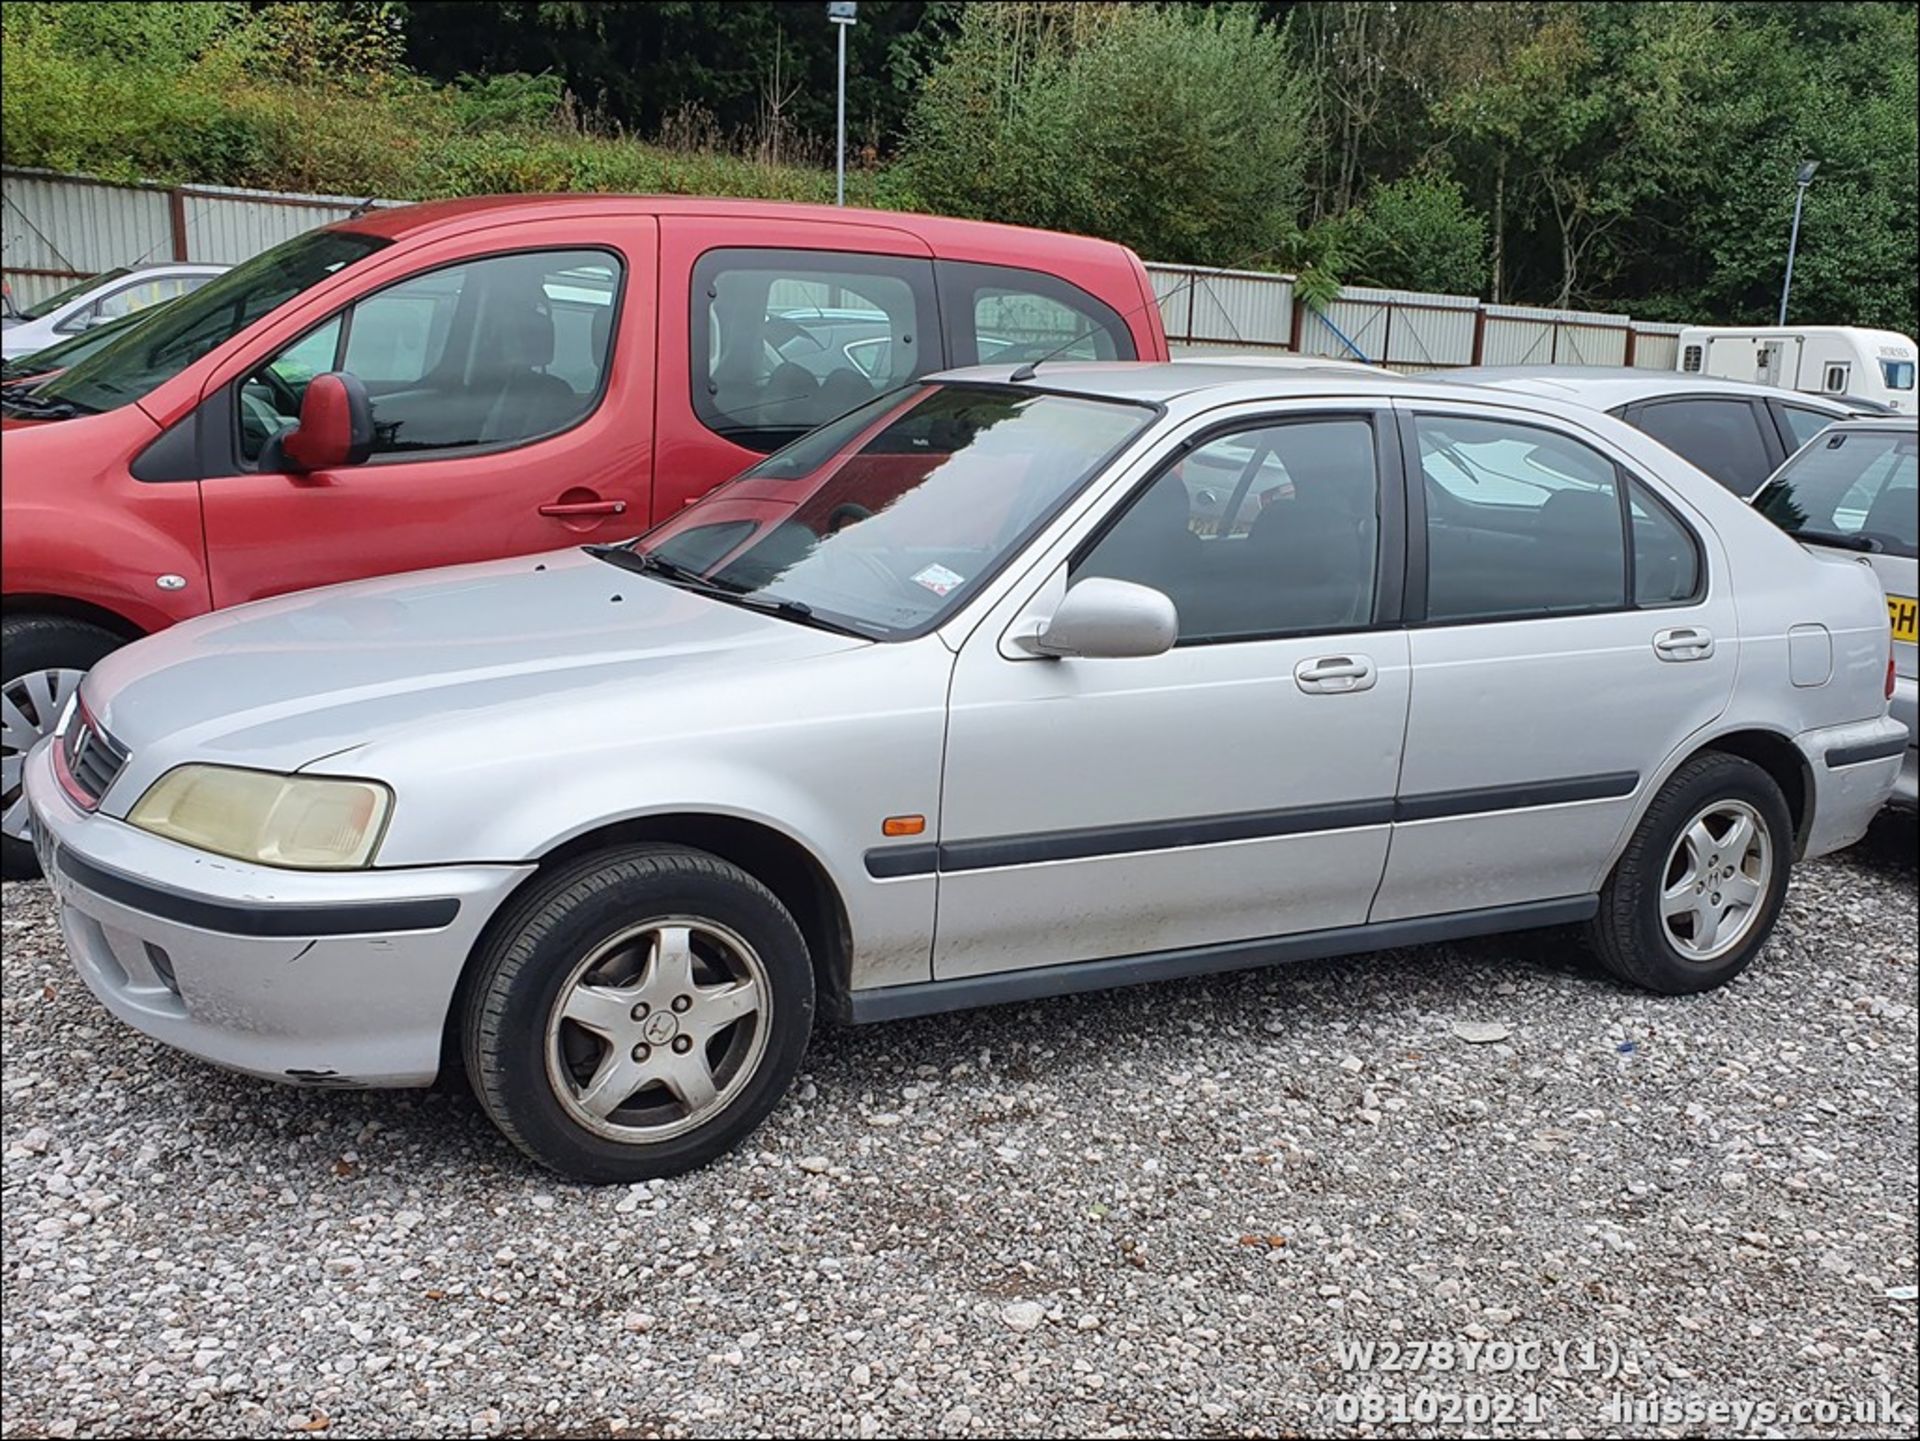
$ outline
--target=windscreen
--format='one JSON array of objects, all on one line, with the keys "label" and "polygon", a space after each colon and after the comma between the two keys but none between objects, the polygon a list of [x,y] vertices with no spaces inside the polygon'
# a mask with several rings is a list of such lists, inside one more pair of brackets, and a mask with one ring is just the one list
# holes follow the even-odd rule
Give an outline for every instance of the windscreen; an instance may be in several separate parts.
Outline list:
[{"label": "windscreen", "polygon": [[115,268],[97,274],[66,287],[20,312],[22,320],[37,320],[47,317],[66,304],[96,288],[131,273],[127,268]]},{"label": "windscreen", "polygon": [[1156,412],[1142,405],[1001,386],[925,384],[882,396],[780,451],[637,541],[635,548],[726,591],[768,602],[796,602],[823,617],[876,638],[903,638],[933,627],[998,570],[1057,509],[1151,422]]},{"label": "windscreen", "polygon": [[1836,430],[1816,439],[1786,463],[1755,500],[1756,507],[1781,528],[1814,544],[1824,540],[1914,558],[1920,525],[1916,472],[1916,430]]},{"label": "windscreen", "polygon": [[345,230],[323,229],[304,233],[229,271],[181,298],[99,351],[72,365],[39,391],[41,396],[87,413],[111,409],[139,399],[265,315],[322,280],[390,243],[382,238]]}]

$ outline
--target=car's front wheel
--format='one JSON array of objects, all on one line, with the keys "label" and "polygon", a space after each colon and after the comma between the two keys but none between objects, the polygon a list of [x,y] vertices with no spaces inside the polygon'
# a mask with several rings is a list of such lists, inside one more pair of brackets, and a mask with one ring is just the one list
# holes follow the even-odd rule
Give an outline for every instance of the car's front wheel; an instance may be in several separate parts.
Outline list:
[{"label": "car's front wheel", "polygon": [[31,841],[30,819],[24,794],[23,775],[26,753],[44,736],[51,733],[61,712],[93,664],[124,643],[123,638],[92,624],[62,616],[18,615],[0,621],[0,872],[8,879],[31,878],[39,873]]},{"label": "car's front wheel", "polygon": [[1771,933],[1785,896],[1795,841],[1790,812],[1778,784],[1758,764],[1734,755],[1710,751],[1691,758],[1675,771],[1652,803],[1601,892],[1599,912],[1590,926],[1590,943],[1604,965],[1622,979],[1665,995],[1707,990],[1731,980],[1753,960]]},{"label": "car's front wheel", "polygon": [[702,1165],[735,1146],[765,1119],[798,1071],[811,1030],[814,1002],[812,968],[805,940],[779,899],[745,871],[711,854],[677,847],[645,846],[604,853],[571,865],[535,887],[496,928],[480,957],[466,998],[462,1036],[467,1075],[489,1116],[525,1153],[583,1182],[625,1182],[671,1175]]}]

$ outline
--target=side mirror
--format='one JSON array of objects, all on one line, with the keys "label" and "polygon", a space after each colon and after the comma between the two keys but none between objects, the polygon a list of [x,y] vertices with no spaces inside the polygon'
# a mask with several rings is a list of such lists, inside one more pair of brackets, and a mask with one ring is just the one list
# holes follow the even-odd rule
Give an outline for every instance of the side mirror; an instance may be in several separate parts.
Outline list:
[{"label": "side mirror", "polygon": [[1139,584],[1095,576],[1070,587],[1057,609],[1021,646],[1035,654],[1050,657],[1123,658],[1159,655],[1171,649],[1179,632],[1176,605],[1164,592]]},{"label": "side mirror", "polygon": [[362,382],[348,372],[330,372],[315,376],[304,391],[298,423],[285,428],[267,442],[259,462],[260,470],[300,473],[362,464],[370,457],[374,434],[370,399]]}]

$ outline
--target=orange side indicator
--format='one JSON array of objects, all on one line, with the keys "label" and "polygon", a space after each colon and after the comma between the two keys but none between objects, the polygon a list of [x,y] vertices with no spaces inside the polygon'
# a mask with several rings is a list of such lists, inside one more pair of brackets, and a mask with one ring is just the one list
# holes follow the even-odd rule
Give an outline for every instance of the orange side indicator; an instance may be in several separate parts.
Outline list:
[{"label": "orange side indicator", "polygon": [[923,815],[901,815],[888,817],[883,820],[881,829],[884,836],[893,837],[918,835],[924,833],[927,821]]}]

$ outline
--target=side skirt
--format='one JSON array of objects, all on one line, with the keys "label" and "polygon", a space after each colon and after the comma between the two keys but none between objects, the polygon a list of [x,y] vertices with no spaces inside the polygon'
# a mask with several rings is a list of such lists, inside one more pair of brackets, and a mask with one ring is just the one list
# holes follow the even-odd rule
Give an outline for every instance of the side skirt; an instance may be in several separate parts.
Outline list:
[{"label": "side skirt", "polygon": [[1598,896],[1588,895],[1242,941],[859,991],[849,997],[850,1020],[864,1024],[1293,962],[1359,954],[1501,933],[1584,922],[1598,913]]}]

